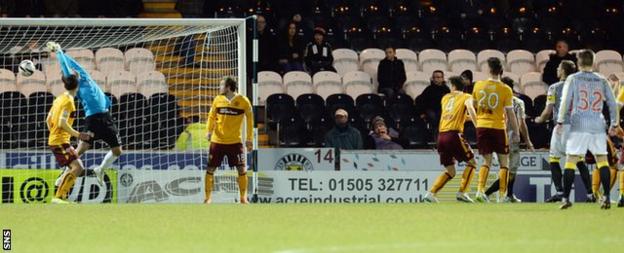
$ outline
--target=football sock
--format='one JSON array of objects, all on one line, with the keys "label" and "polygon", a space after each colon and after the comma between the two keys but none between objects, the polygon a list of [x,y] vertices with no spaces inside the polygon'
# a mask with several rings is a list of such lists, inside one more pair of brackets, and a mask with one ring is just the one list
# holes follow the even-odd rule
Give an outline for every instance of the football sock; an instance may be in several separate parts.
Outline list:
[{"label": "football sock", "polygon": [[578,169],[583,183],[588,194],[592,194],[593,192],[592,186],[590,182],[590,174],[588,169],[584,162],[580,161],[576,164],[576,165]]},{"label": "football sock", "polygon": [[442,188],[443,188],[445,184],[453,178],[448,172],[443,172],[436,180],[431,189],[431,192],[435,194],[436,193]]},{"label": "football sock", "polygon": [[246,199],[247,197],[248,179],[246,172],[245,173],[239,174],[237,180],[239,187],[240,198],[242,199]]},{"label": "football sock", "polygon": [[557,158],[557,162],[552,162],[552,158],[551,160],[550,167],[552,180],[558,193],[562,193],[563,191],[562,178],[562,174],[561,167],[559,163],[559,161]]},{"label": "football sock", "polygon": [[68,194],[72,186],[74,185],[76,177],[75,175],[71,173],[67,173],[64,177],[60,186],[55,195],[56,198],[62,199],[66,199],[68,198]]},{"label": "football sock", "polygon": [[508,180],[509,174],[509,169],[506,167],[501,167],[499,171],[499,192],[501,195],[506,193],[507,191]]},{"label": "football sock", "polygon": [[205,200],[207,200],[211,199],[211,193],[213,189],[214,185],[214,174],[208,172],[206,173],[205,182]]},{"label": "football sock", "polygon": [[117,160],[119,156],[115,156],[112,151],[111,149],[110,151],[108,151],[101,163],[99,167],[102,169],[107,169],[111,167],[113,163],[113,162]]},{"label": "football sock", "polygon": [[592,191],[597,194],[600,192],[600,170],[597,168],[592,171]]},{"label": "football sock", "polygon": [[478,184],[478,192],[483,192],[486,184],[489,173],[489,166],[483,165],[482,165],[479,171]]},{"label": "football sock", "polygon": [[515,177],[516,177],[515,173],[509,173],[509,176],[507,188],[507,196],[511,198],[512,198],[514,193],[513,190],[514,185],[515,181]]},{"label": "football sock", "polygon": [[499,184],[500,179],[497,179],[497,180],[493,182],[491,186],[485,191],[485,194],[488,196],[492,194],[500,189]]},{"label": "football sock", "polygon": [[608,164],[600,167],[600,179],[603,189],[603,195],[608,199],[609,199],[610,191],[610,177],[611,173]]},{"label": "football sock", "polygon": [[470,191],[470,183],[474,175],[474,173],[476,169],[474,166],[468,165],[464,170],[461,180],[459,191],[463,193]]}]

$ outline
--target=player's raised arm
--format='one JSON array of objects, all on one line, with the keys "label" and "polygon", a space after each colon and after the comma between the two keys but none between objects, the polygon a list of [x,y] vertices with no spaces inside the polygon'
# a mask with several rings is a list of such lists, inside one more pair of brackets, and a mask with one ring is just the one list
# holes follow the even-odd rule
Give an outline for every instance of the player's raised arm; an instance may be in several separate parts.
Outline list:
[{"label": "player's raised arm", "polygon": [[56,54],[56,58],[59,63],[63,76],[67,77],[73,74],[72,73],[71,69],[72,70],[65,55],[62,50],[59,44],[54,42],[48,42],[46,45],[49,51]]}]

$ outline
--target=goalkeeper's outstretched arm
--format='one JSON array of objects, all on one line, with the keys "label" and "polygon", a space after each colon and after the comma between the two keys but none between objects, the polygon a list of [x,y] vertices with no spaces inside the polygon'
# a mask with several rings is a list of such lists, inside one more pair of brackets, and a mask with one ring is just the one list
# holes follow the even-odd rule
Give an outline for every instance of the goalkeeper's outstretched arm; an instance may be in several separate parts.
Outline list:
[{"label": "goalkeeper's outstretched arm", "polygon": [[65,54],[58,43],[52,42],[47,42],[47,46],[50,51],[56,53],[57,60],[59,61],[63,75],[66,77],[72,75],[71,70],[73,70],[79,74],[79,75],[84,76],[88,75],[85,69],[76,61],[71,57]]}]

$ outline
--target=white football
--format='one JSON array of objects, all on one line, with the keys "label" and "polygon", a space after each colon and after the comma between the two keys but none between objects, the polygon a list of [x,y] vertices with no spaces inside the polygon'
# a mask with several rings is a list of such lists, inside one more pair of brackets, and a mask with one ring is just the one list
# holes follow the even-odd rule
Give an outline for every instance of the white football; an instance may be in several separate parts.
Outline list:
[{"label": "white football", "polygon": [[30,60],[24,60],[20,63],[19,68],[19,73],[22,75],[27,77],[32,75],[35,71],[36,69],[34,63]]}]

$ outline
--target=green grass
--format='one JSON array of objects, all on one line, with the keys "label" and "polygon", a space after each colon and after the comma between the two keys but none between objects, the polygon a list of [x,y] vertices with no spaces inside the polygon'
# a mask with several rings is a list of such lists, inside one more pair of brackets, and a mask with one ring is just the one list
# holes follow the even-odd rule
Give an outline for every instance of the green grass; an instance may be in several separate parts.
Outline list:
[{"label": "green grass", "polygon": [[161,205],[157,204],[69,205],[0,205],[0,227],[12,229],[13,252],[85,252],[89,253],[136,252],[261,252],[292,253],[333,252],[563,252],[618,252],[624,248],[624,209],[600,210],[596,204],[577,204],[570,210],[560,211],[555,204],[472,204],[445,203],[436,205],[416,204],[390,205],[386,204],[262,205]]}]

